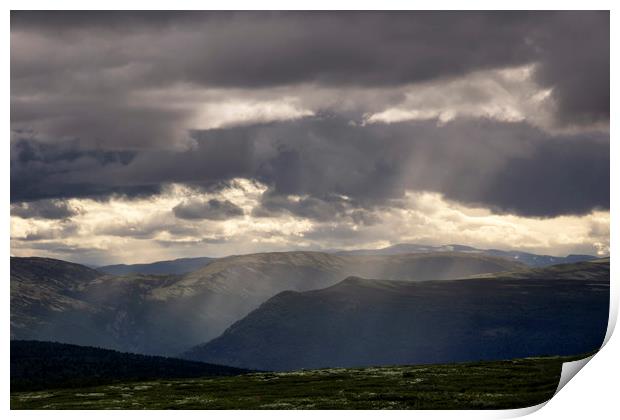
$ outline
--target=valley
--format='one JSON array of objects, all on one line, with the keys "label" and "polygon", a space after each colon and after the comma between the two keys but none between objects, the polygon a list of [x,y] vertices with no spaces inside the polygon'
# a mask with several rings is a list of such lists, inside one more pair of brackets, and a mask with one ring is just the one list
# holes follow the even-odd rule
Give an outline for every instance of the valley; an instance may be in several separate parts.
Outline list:
[{"label": "valley", "polygon": [[345,255],[310,252],[262,253],[221,258],[187,274],[143,274],[111,275],[77,264],[43,258],[11,258],[11,407],[15,409],[372,409],[486,409],[519,408],[546,402],[556,390],[563,362],[598,351],[607,328],[610,262],[607,258],[532,268],[513,259],[463,252],[448,251],[377,255]]},{"label": "valley", "polygon": [[507,271],[525,268],[523,264],[499,257],[449,252],[375,256],[346,256],[314,252],[284,252],[231,256],[210,262],[207,266],[187,274],[132,274],[117,276],[101,273],[86,267],[57,260],[33,258],[11,258],[11,338],[18,339],[51,340],[82,345],[89,345],[153,355],[176,355],[193,346],[216,337],[232,324],[278,293],[287,290],[304,291],[331,286],[351,275],[399,280],[416,281],[428,279],[447,279],[492,272]]}]

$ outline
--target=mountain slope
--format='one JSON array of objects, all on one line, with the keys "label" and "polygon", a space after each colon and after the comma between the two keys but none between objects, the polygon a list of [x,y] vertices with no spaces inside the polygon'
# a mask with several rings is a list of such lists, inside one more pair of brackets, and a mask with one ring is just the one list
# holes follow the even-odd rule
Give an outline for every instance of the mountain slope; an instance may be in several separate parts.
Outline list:
[{"label": "mountain slope", "polygon": [[518,251],[509,251],[494,249],[480,249],[468,246],[455,244],[448,245],[434,246],[414,244],[398,244],[378,249],[366,249],[343,251],[335,252],[340,255],[390,255],[410,253],[451,252],[462,252],[500,257],[514,260],[525,264],[531,267],[544,267],[558,264],[580,262],[593,260],[598,258],[590,255],[569,255],[565,257],[559,257],[547,255],[541,255]]},{"label": "mountain slope", "polygon": [[142,264],[122,264],[102,266],[97,268],[98,271],[109,274],[116,275],[141,274],[167,275],[170,274],[186,274],[202,268],[214,261],[214,258],[202,257],[198,258],[183,258],[174,260],[160,261]]},{"label": "mountain slope", "polygon": [[362,366],[492,360],[545,355],[567,355],[591,351],[600,347],[606,331],[609,300],[609,259],[601,261],[581,263],[544,269],[450,281],[406,282],[364,279],[351,277],[329,288],[301,293],[288,291],[279,294],[233,325],[217,338],[184,354],[186,358],[264,370],[291,370],[305,368]]},{"label": "mountain slope", "polygon": [[111,350],[52,342],[32,341],[11,341],[11,391],[45,389],[62,387],[89,386],[123,381],[187,377],[220,376],[236,375],[249,372],[247,370],[184,360],[119,352]]},{"label": "mountain slope", "polygon": [[[307,252],[288,252],[245,255],[218,259],[200,270],[183,276],[130,275],[122,276],[103,275],[86,268],[83,280],[76,281],[71,290],[60,289],[55,296],[69,301],[63,306],[40,299],[40,290],[46,290],[48,279],[34,274],[28,280],[30,288],[17,287],[12,295],[12,337],[18,339],[31,339],[97,346],[141,353],[173,355],[219,335],[230,325],[250,312],[267,299],[284,290],[309,290],[329,286],[350,275],[405,280],[444,279],[484,273],[520,269],[523,265],[502,258],[454,253],[418,254],[383,256],[344,256]],[[14,259],[11,264],[36,266],[39,260]]]},{"label": "mountain slope", "polygon": [[93,307],[80,298],[80,290],[83,285],[101,276],[100,272],[81,265],[55,259],[34,257],[26,258],[11,257],[10,264],[11,316],[11,336],[21,336],[33,330],[44,330],[50,327],[59,313],[76,310],[86,313],[93,311]]},{"label": "mountain slope", "polygon": [[83,280],[94,279],[102,274],[96,270],[89,268],[83,265],[55,259],[35,257],[11,257],[10,262],[11,276],[14,280],[22,282],[27,282],[34,278],[45,281],[47,285],[59,290],[74,287],[80,284]]},{"label": "mountain slope", "polygon": [[[220,334],[229,326],[256,308],[267,299],[285,290],[304,291],[330,286],[351,275],[413,281],[433,278],[440,279],[456,278],[468,275],[519,269],[525,267],[521,264],[501,258],[454,253],[416,254],[385,256],[339,256],[315,252],[287,252],[244,255],[220,259],[202,269],[184,276],[180,280],[169,285],[152,290],[149,299],[159,302],[160,307],[173,309],[159,312],[168,314],[160,319],[159,326],[169,325],[172,332],[177,330],[176,326],[180,321],[184,326],[184,332],[175,335],[185,334],[187,342],[194,340],[192,344],[203,342]],[[179,352],[187,349],[177,347]]]}]

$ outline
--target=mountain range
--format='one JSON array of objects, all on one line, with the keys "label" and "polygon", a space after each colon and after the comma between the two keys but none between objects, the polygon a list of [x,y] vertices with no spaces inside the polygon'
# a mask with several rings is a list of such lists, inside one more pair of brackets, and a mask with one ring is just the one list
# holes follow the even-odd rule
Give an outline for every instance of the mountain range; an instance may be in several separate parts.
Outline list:
[{"label": "mountain range", "polygon": [[303,292],[285,291],[273,297],[247,316],[230,327],[219,337],[184,354],[185,358],[241,367],[276,371],[330,367],[347,367],[419,364],[485,360],[495,360],[544,355],[568,355],[588,352],[599,348],[606,333],[609,303],[609,258],[587,262],[473,277],[461,280],[412,282],[373,280],[351,277],[327,288]]},{"label": "mountain range", "polygon": [[[486,255],[506,258],[514,260],[532,267],[541,267],[558,264],[592,260],[598,258],[591,255],[572,254],[565,257],[542,255],[518,251],[509,251],[494,249],[480,249],[469,246],[456,244],[435,246],[415,244],[397,244],[392,246],[376,249],[338,250],[322,251],[326,253],[341,255],[391,255],[417,253],[459,252]],[[92,267],[104,273],[116,275],[141,274],[152,274],[161,275],[176,274],[180,275],[189,273],[204,267],[217,259],[210,257],[200,257],[196,258],[183,258],[172,260],[158,261],[150,263],[132,264],[122,264],[99,266]]]},{"label": "mountain range", "polygon": [[525,264],[531,267],[542,267],[559,264],[593,260],[599,258],[591,255],[573,254],[563,257],[536,254],[519,251],[509,251],[494,249],[480,249],[469,246],[456,244],[435,246],[412,244],[398,244],[378,249],[365,249],[342,251],[333,251],[342,255],[389,255],[409,253],[450,252],[459,252],[470,253],[501,257],[515,260]]},{"label": "mountain range", "polygon": [[343,255],[313,252],[283,252],[234,256],[218,259],[195,271],[182,275],[133,274],[120,276],[107,274],[79,265],[58,260],[35,258],[11,258],[11,335],[13,339],[48,340],[149,354],[175,355],[197,344],[215,338],[236,321],[242,318],[266,300],[285,290],[304,291],[329,287],[350,276],[408,281],[441,280],[480,274],[523,269],[525,265],[513,260],[480,254],[451,252],[386,255]]}]

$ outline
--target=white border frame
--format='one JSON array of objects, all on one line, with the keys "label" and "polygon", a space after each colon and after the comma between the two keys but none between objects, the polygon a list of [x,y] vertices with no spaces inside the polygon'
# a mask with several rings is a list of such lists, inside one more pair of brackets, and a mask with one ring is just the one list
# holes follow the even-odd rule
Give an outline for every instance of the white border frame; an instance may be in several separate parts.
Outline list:
[{"label": "white border frame", "polygon": [[[618,2],[592,0],[587,2],[530,0],[497,2],[487,0],[470,2],[437,0],[432,2],[416,2],[400,0],[384,0],[380,2],[363,0],[338,2],[319,0],[301,2],[232,0],[225,2],[207,2],[195,0],[178,0],[173,3],[161,1],[126,1],[112,0],[104,2],[57,1],[53,2],[39,0],[19,1],[10,1],[3,17],[5,33],[2,73],[5,93],[3,104],[5,117],[2,122],[6,134],[10,133],[10,74],[10,10],[65,9],[99,10],[110,9],[132,10],[166,9],[173,5],[175,9],[198,10],[202,9],[223,10],[239,9],[298,10],[320,9],[331,10],[372,10],[383,9],[406,10],[436,10],[441,9],[464,10],[463,5],[471,6],[475,10],[543,10],[549,9],[580,10],[611,10],[611,44],[617,46],[619,20],[613,7]],[[536,412],[532,418],[542,419],[553,418],[581,419],[585,416],[596,418],[607,418],[618,412],[617,395],[620,347],[617,337],[609,340],[617,319],[619,292],[617,265],[611,264],[611,296],[610,321],[605,346],[570,383],[546,404],[519,410],[489,411],[356,411],[350,414],[366,420],[378,415],[396,418],[407,418],[412,415],[418,418],[453,419],[509,418]],[[10,168],[5,162],[2,168],[2,192],[6,201],[2,211],[1,235],[5,258],[0,259],[4,275],[4,319],[0,326],[5,340],[2,344],[2,377],[1,386],[3,409],[9,412],[9,322],[10,318],[9,261],[7,257],[10,253],[10,220],[9,191]],[[205,415],[214,416],[220,419],[231,419],[246,416],[261,420],[284,418],[307,418],[319,415],[331,418],[345,414],[341,411],[254,411],[250,412],[228,411],[184,411],[179,414],[188,418],[203,419]],[[126,412],[80,411],[11,411],[9,415],[19,418],[44,417],[55,419],[81,419],[85,414],[94,419],[130,415]],[[614,116],[613,110],[618,109],[617,83],[613,75],[618,74],[618,55],[612,47],[611,54],[611,158],[611,186],[618,177],[618,170],[613,163],[618,162],[618,146],[613,138]],[[158,411],[130,412],[133,419],[164,419],[169,413]],[[613,255],[618,234],[618,224],[611,216],[611,250]],[[611,209],[617,208],[619,195],[611,189]],[[9,140],[2,143],[5,159],[10,155]]]}]

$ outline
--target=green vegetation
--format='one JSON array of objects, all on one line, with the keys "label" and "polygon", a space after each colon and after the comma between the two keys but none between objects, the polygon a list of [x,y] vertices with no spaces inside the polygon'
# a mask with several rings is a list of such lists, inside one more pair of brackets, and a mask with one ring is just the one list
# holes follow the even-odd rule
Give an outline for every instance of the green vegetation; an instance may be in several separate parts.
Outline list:
[{"label": "green vegetation", "polygon": [[15,392],[11,394],[11,409],[498,409],[519,408],[539,404],[551,398],[557,387],[563,362],[578,359],[585,356],[568,357],[547,357],[520,359],[509,361],[348,369],[326,369],[273,373],[255,373],[229,377],[213,377],[121,383],[87,388],[50,390],[35,392]]}]

